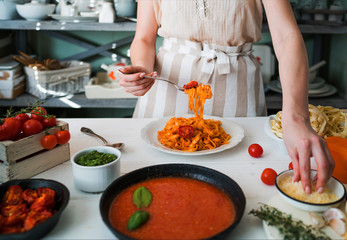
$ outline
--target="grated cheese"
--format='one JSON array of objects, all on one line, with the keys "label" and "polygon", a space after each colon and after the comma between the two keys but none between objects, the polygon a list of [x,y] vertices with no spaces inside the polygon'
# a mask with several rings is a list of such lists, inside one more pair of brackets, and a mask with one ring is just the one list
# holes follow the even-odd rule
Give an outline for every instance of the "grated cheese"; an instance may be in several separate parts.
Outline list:
[{"label": "grated cheese", "polygon": [[292,182],[292,176],[289,176],[284,178],[279,181],[279,185],[280,189],[288,195],[298,200],[310,203],[329,203],[338,200],[338,198],[336,194],[330,189],[326,187],[324,187],[324,189],[322,193],[318,193],[316,189],[316,182],[312,181],[311,182],[311,194],[307,194],[303,189],[301,182],[301,181],[296,182]]}]

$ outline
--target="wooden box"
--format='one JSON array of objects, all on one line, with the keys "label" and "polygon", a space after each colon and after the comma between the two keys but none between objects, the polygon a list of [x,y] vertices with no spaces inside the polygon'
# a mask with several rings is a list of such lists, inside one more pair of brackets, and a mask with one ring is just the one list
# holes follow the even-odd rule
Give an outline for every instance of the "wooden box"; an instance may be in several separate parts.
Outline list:
[{"label": "wooden box", "polygon": [[3,182],[14,179],[29,178],[51,168],[64,162],[70,159],[70,148],[69,143],[62,145],[58,145],[54,148],[49,150],[44,149],[41,144],[41,140],[46,134],[46,132],[53,134],[62,128],[68,130],[68,124],[65,122],[57,120],[57,125],[42,132],[16,141],[4,141],[0,142],[0,182]]}]

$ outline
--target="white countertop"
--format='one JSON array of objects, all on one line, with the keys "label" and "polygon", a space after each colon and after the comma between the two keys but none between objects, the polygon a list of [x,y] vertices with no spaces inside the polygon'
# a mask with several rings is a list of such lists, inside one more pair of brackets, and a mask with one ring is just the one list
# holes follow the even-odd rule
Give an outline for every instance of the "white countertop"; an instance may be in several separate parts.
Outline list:
[{"label": "white countertop", "polygon": [[[241,221],[231,234],[229,239],[266,239],[262,223],[258,218],[248,214],[251,209],[257,208],[259,202],[266,203],[276,194],[275,186],[266,186],[259,178],[264,168],[271,167],[278,173],[287,169],[290,159],[288,155],[279,149],[278,143],[264,132],[265,117],[257,117],[255,118],[234,118],[230,119],[244,128],[245,136],[242,142],[235,147],[219,153],[201,156],[182,156],[165,153],[152,148],[141,139],[140,134],[142,128],[155,119],[123,119],[111,118],[103,119],[99,118],[87,119],[60,119],[68,122],[71,134],[70,151],[71,155],[84,148],[98,145],[102,143],[99,139],[88,136],[79,131],[82,126],[91,128],[95,132],[105,138],[110,142],[122,142],[127,145],[122,149],[121,166],[121,172],[124,174],[139,168],[152,165],[170,163],[186,163],[204,166],[222,172],[237,182],[244,192],[246,199],[246,207],[244,215]],[[44,239],[114,239],[115,237],[102,221],[99,211],[99,201],[102,194],[92,194],[81,192],[74,187],[71,165],[69,161],[33,177],[51,179],[61,182],[70,190],[70,200],[57,225]],[[258,143],[263,147],[264,151],[262,158],[252,158],[248,153],[248,146],[253,143]]]}]

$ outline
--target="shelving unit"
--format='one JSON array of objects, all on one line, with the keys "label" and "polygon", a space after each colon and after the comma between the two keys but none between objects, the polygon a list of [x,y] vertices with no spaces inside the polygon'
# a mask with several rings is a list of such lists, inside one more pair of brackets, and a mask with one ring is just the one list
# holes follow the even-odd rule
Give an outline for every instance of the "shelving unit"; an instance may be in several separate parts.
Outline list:
[{"label": "shelving unit", "polygon": [[[44,31],[54,37],[62,38],[75,44],[87,44],[80,41],[77,41],[64,35],[64,31],[122,31],[135,32],[136,26],[136,22],[124,21],[123,19],[114,23],[80,22],[61,22],[52,20],[35,22],[22,20],[4,20],[0,21],[0,30],[14,30],[17,50],[25,50],[26,36],[26,31],[31,30]],[[87,99],[84,94],[75,94],[74,96],[66,97],[61,99],[57,98],[53,98],[45,100],[46,107],[66,108],[70,108],[74,106],[79,106],[82,108],[134,108],[136,104],[136,99]],[[327,34],[347,34],[347,25],[336,26],[299,24],[299,28],[303,34],[315,34],[315,48],[321,49],[322,39],[322,35]],[[329,97],[317,98],[310,98],[310,103],[317,105],[332,105],[341,108],[347,108],[347,85],[344,91],[344,96],[334,95]],[[91,49],[76,56],[70,56],[76,59],[82,59],[93,54],[100,54],[107,56],[110,54],[109,49],[113,49],[112,42],[101,46],[89,46]],[[32,102],[38,99],[28,94],[24,94],[12,100],[0,100],[0,106],[26,106],[27,102]],[[281,109],[282,103],[282,98],[281,94],[275,93],[269,90],[266,94],[267,106],[269,110]],[[123,45],[131,42],[131,37],[119,40],[116,45]],[[267,24],[263,24],[263,32],[269,31]],[[319,60],[320,55],[320,51],[314,56],[314,60]]]}]

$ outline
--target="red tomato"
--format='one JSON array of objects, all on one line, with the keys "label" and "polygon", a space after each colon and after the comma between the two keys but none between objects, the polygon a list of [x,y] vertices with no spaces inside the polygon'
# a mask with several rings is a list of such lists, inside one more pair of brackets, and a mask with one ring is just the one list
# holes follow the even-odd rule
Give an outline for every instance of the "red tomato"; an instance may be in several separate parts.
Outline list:
[{"label": "red tomato", "polygon": [[43,148],[47,149],[51,149],[55,147],[57,145],[58,141],[56,136],[52,134],[44,136],[41,140],[41,144],[43,147]]},{"label": "red tomato", "polygon": [[56,138],[57,136],[58,144],[64,144],[68,142],[70,140],[71,136],[68,130],[59,130],[61,131],[57,131],[55,134]]},{"label": "red tomato", "polygon": [[28,120],[30,119],[29,115],[25,113],[21,113],[17,115],[16,114],[16,118],[22,122],[23,123]]},{"label": "red tomato", "polygon": [[248,151],[250,155],[251,156],[255,158],[259,158],[263,153],[263,148],[258,144],[251,144],[248,149]]},{"label": "red tomato", "polygon": [[47,112],[45,108],[41,107],[38,107],[34,108],[31,112],[31,118],[34,119],[35,119],[41,122],[44,120],[44,116],[48,115],[47,114]]},{"label": "red tomato", "polygon": [[291,170],[293,169],[293,163],[291,161],[288,166],[288,169]]},{"label": "red tomato", "polygon": [[277,175],[276,171],[270,168],[265,168],[267,169],[264,169],[261,175],[261,178],[262,182],[268,185],[274,185],[275,183],[275,182]]},{"label": "red tomato", "polygon": [[180,126],[178,132],[179,135],[183,138],[189,138],[193,137],[194,133],[194,128],[192,126],[188,125],[183,125],[185,126]]},{"label": "red tomato", "polygon": [[43,119],[42,123],[44,128],[50,128],[56,126],[56,118],[54,116],[50,116],[48,117]]},{"label": "red tomato", "polygon": [[43,126],[41,122],[35,119],[30,119],[24,123],[22,127],[23,133],[24,131],[25,136],[30,136],[39,133],[43,130]]},{"label": "red tomato", "polygon": [[196,81],[191,81],[182,87],[185,89],[188,89],[197,87],[198,86],[198,82]]},{"label": "red tomato", "polygon": [[3,124],[0,124],[0,141],[11,140],[16,138],[20,133],[22,129],[22,122],[19,120],[13,117],[9,117],[11,118],[6,118]]}]

